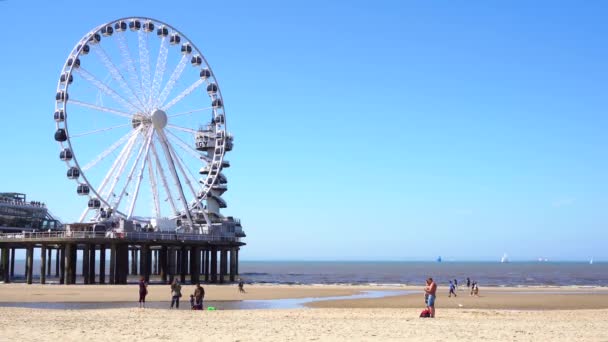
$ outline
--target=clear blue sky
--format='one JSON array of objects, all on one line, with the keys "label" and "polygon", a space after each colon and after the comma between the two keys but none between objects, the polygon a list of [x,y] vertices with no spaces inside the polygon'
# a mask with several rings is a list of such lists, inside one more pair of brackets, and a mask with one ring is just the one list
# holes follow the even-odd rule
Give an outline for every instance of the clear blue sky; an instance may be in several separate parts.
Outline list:
[{"label": "clear blue sky", "polygon": [[54,140],[53,101],[58,75],[71,48],[91,27],[124,16],[148,16],[170,23],[189,36],[205,54],[222,87],[230,131],[235,134],[235,149],[227,156],[233,166],[225,172],[229,179],[227,214],[242,218],[247,237],[242,259],[352,259],[433,260],[437,255],[456,260],[498,259],[505,251],[514,259],[608,259],[608,176],[608,3],[601,1],[436,1],[293,1],[227,1],[205,2],[179,1],[40,1],[0,0],[0,20],[3,28],[0,67],[3,130],[0,146],[0,190],[26,192],[31,198],[47,202],[53,212],[66,221],[75,220],[86,202],[74,195],[74,183],[65,178],[65,166],[57,159],[58,147]]}]

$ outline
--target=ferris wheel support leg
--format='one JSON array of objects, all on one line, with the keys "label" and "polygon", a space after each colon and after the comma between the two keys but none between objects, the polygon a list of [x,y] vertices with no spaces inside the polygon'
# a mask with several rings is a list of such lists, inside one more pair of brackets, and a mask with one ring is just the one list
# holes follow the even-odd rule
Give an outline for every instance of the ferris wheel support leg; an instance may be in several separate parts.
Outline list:
[{"label": "ferris wheel support leg", "polygon": [[171,193],[162,167],[154,144],[152,144],[151,149],[152,155],[155,160],[158,172],[159,172],[161,181],[168,197],[168,200],[173,211],[173,213],[178,213],[178,211],[174,202],[173,197]]},{"label": "ferris wheel support leg", "polygon": [[158,219],[160,218],[160,204],[159,199],[158,186],[155,178],[154,173],[152,162],[150,157],[150,153],[148,153],[146,157],[147,161],[149,175],[149,179],[152,191],[153,198],[152,198],[154,210],[155,217]]},{"label": "ferris wheel support leg", "polygon": [[[119,196],[114,207],[118,208],[120,204],[133,177],[135,170],[141,159],[144,151],[149,145],[151,133],[151,128],[148,133],[144,137],[144,141],[141,146],[136,157],[127,177],[127,179]],[[127,217],[130,218],[130,215]]]},{"label": "ferris wheel support leg", "polygon": [[190,224],[190,228],[194,226],[193,222],[189,208],[189,205],[185,198],[182,186],[180,181],[176,170],[174,161],[172,159],[171,154],[169,150],[169,145],[168,141],[166,137],[162,131],[157,131],[160,138],[161,143],[161,147],[163,148],[168,164],[170,170],[174,180],[176,187],[178,191],[187,217]]},{"label": "ferris wheel support leg", "polygon": [[[127,145],[116,160],[114,164],[104,179],[100,188],[100,196],[104,196],[101,193],[102,189],[113,175],[115,175],[114,181],[112,183],[106,194],[105,200],[109,203],[114,190],[125,167],[127,162],[131,155],[136,142],[139,135],[135,134],[130,139]],[[116,165],[119,165],[117,172],[114,172],[116,168]]]},{"label": "ferris wheel support leg", "polygon": [[[136,202],[143,177],[143,173],[146,165],[147,158],[142,158],[142,164],[138,172],[137,178],[137,182],[135,188],[132,200],[127,215],[128,218],[131,218]],[[152,128],[149,133],[149,136],[145,145],[145,150],[142,156],[147,156],[151,144],[152,138],[154,134],[154,130]],[[139,161],[139,155],[138,158]]]}]

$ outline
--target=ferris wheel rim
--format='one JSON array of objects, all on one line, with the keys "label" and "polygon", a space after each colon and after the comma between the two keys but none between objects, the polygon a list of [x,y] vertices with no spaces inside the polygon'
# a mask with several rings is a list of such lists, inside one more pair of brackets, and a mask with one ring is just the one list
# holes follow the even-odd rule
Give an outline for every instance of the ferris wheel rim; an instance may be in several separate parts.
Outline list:
[{"label": "ferris wheel rim", "polygon": [[[76,44],[66,59],[60,76],[64,75],[71,78],[75,68],[79,67],[74,63],[68,65],[71,58],[74,62],[81,57],[83,49],[94,35],[99,34],[103,28],[115,25],[116,23],[134,20],[148,21],[165,27],[182,37],[186,42],[192,46],[192,54],[200,57],[206,68],[210,73],[209,79],[213,81],[217,89],[215,98],[220,100],[222,104],[220,110],[223,118],[221,123],[215,122],[215,126],[218,131],[223,131],[224,137],[228,136],[227,130],[225,104],[218,81],[211,66],[202,52],[191,39],[173,26],[160,20],[148,17],[132,16],[116,19],[99,25],[84,35]],[[91,192],[85,197],[97,199],[121,217],[130,217],[118,207],[114,208],[108,197],[107,201],[98,190],[86,176],[86,170],[81,166],[71,141],[76,136],[70,136],[68,124],[68,105],[70,101],[67,96],[71,81],[63,84],[60,77],[56,89],[56,93],[63,91],[67,95],[61,100],[55,100],[55,111],[63,110],[65,117],[63,121],[63,128],[60,122],[56,122],[56,129],[64,128],[66,140],[58,143],[63,151],[67,147],[71,152],[72,156],[71,160],[65,160],[66,166],[71,167],[72,162],[79,171],[79,177],[74,179],[77,184],[86,184]],[[226,151],[226,137],[218,145],[220,152],[214,151],[213,156],[207,165],[213,166],[216,162],[219,166],[216,173],[209,173],[199,189],[196,196],[186,203],[183,209],[171,214],[169,218],[177,218],[194,209],[198,208],[202,209],[201,202],[207,198],[213,186],[221,171]],[[217,116],[217,110],[212,108],[213,118]],[[134,129],[132,136],[137,136],[139,131]],[[165,103],[158,103],[159,107]],[[183,193],[183,184],[180,189]],[[154,135],[154,131],[150,135]]]}]

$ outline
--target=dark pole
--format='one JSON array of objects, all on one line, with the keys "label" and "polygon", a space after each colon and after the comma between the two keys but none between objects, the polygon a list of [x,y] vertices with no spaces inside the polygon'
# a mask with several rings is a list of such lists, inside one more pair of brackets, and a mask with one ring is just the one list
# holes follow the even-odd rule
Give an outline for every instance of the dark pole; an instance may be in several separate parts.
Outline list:
[{"label": "dark pole", "polygon": [[192,247],[190,254],[190,269],[191,283],[196,285],[199,281],[200,265],[200,258],[201,254],[200,251],[200,247]]},{"label": "dark pole", "polygon": [[211,251],[211,271],[210,269],[211,275],[211,281],[212,283],[216,283],[217,281],[217,250],[214,246]]},{"label": "dark pole", "polygon": [[[46,276],[47,272],[46,268],[47,264],[47,260],[46,258],[47,256],[46,245],[43,244],[40,249],[41,258],[40,269],[40,284],[45,284],[46,280]],[[50,248],[49,251],[50,253]]]},{"label": "dark pole", "polygon": [[92,243],[89,247],[89,283],[91,284],[95,284],[96,267],[96,245]]},{"label": "dark pole", "polygon": [[90,257],[89,253],[90,253],[89,245],[85,244],[82,249],[82,269],[83,283],[85,284],[89,284],[89,263]]},{"label": "dark pole", "polygon": [[235,277],[236,257],[236,250],[237,249],[233,248],[231,249],[230,250],[230,263],[229,278],[230,282],[234,282],[235,281]]},{"label": "dark pole", "polygon": [[47,273],[46,273],[50,278],[51,274],[52,258],[52,248],[49,247],[47,250],[48,250],[47,254],[47,264],[46,269]]},{"label": "dark pole", "polygon": [[105,284],[105,273],[106,267],[105,263],[106,255],[106,248],[104,244],[103,244],[101,245],[100,246],[100,256],[99,275],[99,283],[101,284]]},{"label": "dark pole", "polygon": [[28,245],[26,249],[26,266],[27,264],[26,271],[26,280],[27,284],[32,284],[33,272],[33,247],[32,245]]},{"label": "dark pole", "polygon": [[58,250],[58,254],[60,252],[58,256],[58,260],[60,260],[59,264],[60,272],[60,284],[66,284],[66,273],[65,275],[67,261],[65,260],[66,258],[66,245],[61,245]]},{"label": "dark pole", "polygon": [[159,252],[159,270],[161,281],[162,283],[166,283],[167,279],[167,246],[161,246],[161,248]]},{"label": "dark pole", "polygon": [[[56,249],[55,269],[55,276],[58,277],[59,277],[60,262],[61,258],[60,253],[60,249],[62,249],[62,245],[58,245]],[[60,283],[62,283],[61,281]]]},{"label": "dark pole", "polygon": [[111,243],[110,252],[109,279],[109,283],[112,284],[116,284],[116,270],[115,266],[116,260],[116,245]]},{"label": "dark pole", "polygon": [[14,273],[15,257],[15,248],[11,248],[10,257],[10,276],[11,278],[14,277]]},{"label": "dark pole", "polygon": [[66,285],[71,284],[72,275],[73,271],[73,267],[72,263],[73,253],[72,254],[73,245],[71,244],[66,244],[64,253],[65,255],[65,283]]}]

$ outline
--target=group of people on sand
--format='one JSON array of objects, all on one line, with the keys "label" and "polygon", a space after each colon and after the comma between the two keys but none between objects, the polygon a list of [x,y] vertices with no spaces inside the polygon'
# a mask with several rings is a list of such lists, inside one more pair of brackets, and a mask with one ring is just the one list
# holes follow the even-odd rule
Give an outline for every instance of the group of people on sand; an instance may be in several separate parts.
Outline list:
[{"label": "group of people on sand", "polygon": [[[195,287],[194,293],[190,295],[190,304],[192,310],[204,310],[203,301],[205,294],[204,288],[198,282]],[[170,285],[171,297],[171,302],[170,309],[174,308],[179,309],[180,299],[182,295],[181,291],[182,287],[178,279],[176,277]],[[145,277],[141,277],[139,283],[139,308],[145,308],[145,300],[148,293],[147,287],[148,285],[145,281]],[[244,281],[241,279],[238,280],[238,288],[240,293],[246,293],[244,289]]]}]

